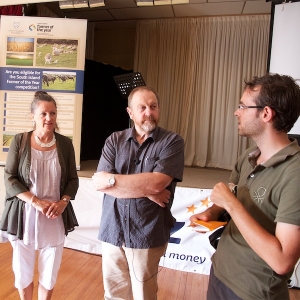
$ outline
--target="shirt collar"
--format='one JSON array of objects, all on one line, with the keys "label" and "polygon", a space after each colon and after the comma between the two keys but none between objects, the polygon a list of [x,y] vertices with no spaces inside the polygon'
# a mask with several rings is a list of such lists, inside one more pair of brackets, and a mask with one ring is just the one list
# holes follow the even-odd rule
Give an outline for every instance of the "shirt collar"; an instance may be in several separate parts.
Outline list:
[{"label": "shirt collar", "polygon": [[[300,149],[297,140],[295,139],[290,138],[291,142],[290,144],[283,148],[275,154],[263,164],[266,167],[271,167],[279,163],[284,161],[287,157],[292,156],[295,154],[300,151]],[[250,152],[248,156],[248,160],[252,167],[254,168],[256,165],[257,158],[258,158],[261,152],[259,148],[257,147],[254,151]]]},{"label": "shirt collar", "polygon": [[[136,141],[136,131],[134,125],[128,132],[126,137],[126,141],[130,141],[128,140],[132,139]],[[156,127],[149,135],[147,139],[147,141],[150,137],[153,141],[155,141],[159,133],[159,128],[157,125]]]}]

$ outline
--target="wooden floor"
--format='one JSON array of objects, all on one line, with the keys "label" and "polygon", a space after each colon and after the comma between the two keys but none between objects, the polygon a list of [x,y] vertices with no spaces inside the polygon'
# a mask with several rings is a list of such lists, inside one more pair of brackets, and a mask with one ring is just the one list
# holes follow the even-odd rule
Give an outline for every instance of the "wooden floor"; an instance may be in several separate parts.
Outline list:
[{"label": "wooden floor", "polygon": [[[53,294],[52,300],[100,300],[103,296],[103,289],[101,267],[101,256],[86,253],[64,248],[63,259],[57,282]],[[209,276],[178,271],[166,268],[160,268],[158,279],[159,290],[158,295],[158,300],[205,300],[208,281]],[[12,249],[9,243],[0,244],[0,264],[1,268],[0,277],[0,300],[15,300],[19,299],[18,293],[14,286],[14,278],[11,267],[11,263]],[[300,300],[300,290],[291,289],[290,292],[290,300]],[[37,292],[35,288],[33,300],[37,299]],[[34,282],[37,287],[37,269]]]}]

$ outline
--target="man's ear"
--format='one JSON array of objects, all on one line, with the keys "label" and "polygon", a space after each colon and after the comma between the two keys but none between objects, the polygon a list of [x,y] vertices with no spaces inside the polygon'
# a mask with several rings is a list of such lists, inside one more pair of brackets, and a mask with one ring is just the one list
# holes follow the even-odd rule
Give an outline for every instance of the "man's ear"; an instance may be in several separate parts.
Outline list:
[{"label": "man's ear", "polygon": [[130,118],[131,119],[132,119],[132,115],[131,110],[128,106],[126,109],[126,110]]},{"label": "man's ear", "polygon": [[276,114],[276,113],[273,109],[268,106],[265,106],[263,110],[263,116],[265,121],[268,122],[272,121],[272,120]]}]

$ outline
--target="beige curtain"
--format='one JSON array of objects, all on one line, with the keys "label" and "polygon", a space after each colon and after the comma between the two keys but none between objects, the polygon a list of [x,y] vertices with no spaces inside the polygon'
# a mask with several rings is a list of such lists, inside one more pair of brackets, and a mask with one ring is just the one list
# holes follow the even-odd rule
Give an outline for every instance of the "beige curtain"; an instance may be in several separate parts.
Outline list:
[{"label": "beige curtain", "polygon": [[255,75],[263,75],[266,71],[269,36],[270,15],[249,16],[210,17],[200,18],[138,21],[137,26],[134,70],[141,73],[147,85],[156,89],[160,97],[161,115],[160,126],[178,133],[185,139],[185,166],[214,167],[232,169],[237,158],[249,145],[250,141],[238,136],[236,118],[233,114],[236,109],[243,90],[243,79],[249,79]]}]

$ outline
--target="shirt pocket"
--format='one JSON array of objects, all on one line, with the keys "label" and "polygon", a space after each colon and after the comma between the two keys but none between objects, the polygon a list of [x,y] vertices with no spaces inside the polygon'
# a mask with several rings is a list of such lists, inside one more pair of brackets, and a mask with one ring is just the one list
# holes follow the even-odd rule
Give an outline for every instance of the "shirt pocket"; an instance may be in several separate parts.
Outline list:
[{"label": "shirt pocket", "polygon": [[154,170],[156,163],[158,159],[158,157],[147,157],[144,159],[143,168],[143,172],[152,172]]}]

